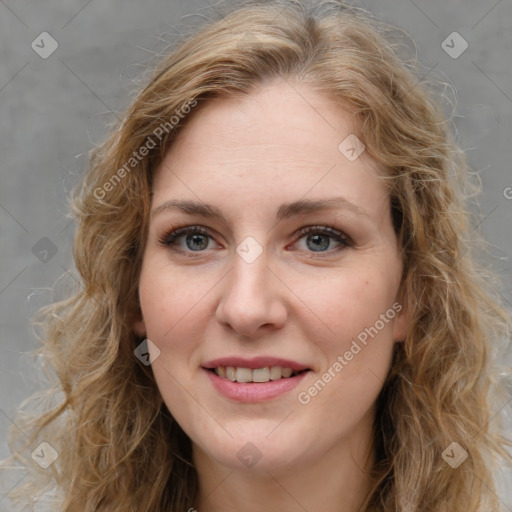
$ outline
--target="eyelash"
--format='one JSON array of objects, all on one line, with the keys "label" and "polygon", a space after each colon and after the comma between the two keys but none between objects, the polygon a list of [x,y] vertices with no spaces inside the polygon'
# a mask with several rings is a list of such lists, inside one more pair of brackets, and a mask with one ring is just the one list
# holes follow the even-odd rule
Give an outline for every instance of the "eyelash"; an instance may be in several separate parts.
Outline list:
[{"label": "eyelash", "polygon": [[[348,236],[331,226],[325,225],[321,226],[306,226],[297,231],[295,236],[299,236],[297,241],[306,236],[312,234],[319,234],[330,237],[342,245],[338,248],[326,251],[309,251],[314,257],[323,258],[322,254],[330,255],[334,252],[350,247],[354,245],[352,241]],[[172,250],[177,252],[186,253],[188,257],[197,257],[189,254],[195,252],[200,253],[205,251],[184,251],[176,247],[176,240],[183,235],[196,234],[204,235],[214,239],[214,237],[209,230],[201,226],[188,226],[175,229],[163,234],[158,240],[159,244]]]}]

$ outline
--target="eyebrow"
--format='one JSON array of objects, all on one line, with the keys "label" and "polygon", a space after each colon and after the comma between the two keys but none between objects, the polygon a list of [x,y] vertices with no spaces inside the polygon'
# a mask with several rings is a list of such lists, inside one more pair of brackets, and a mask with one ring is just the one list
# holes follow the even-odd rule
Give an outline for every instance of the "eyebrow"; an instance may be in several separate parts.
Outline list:
[{"label": "eyebrow", "polygon": [[[320,200],[299,200],[294,202],[281,204],[276,215],[276,220],[283,220],[301,214],[338,209],[344,209],[360,215],[369,216],[365,210],[343,197],[336,197]],[[226,218],[223,214],[220,209],[213,205],[205,203],[188,200],[171,199],[153,209],[151,215],[153,217],[166,210],[173,209],[178,209],[187,214],[196,214],[205,217],[210,217],[216,219],[222,223],[227,224]]]}]

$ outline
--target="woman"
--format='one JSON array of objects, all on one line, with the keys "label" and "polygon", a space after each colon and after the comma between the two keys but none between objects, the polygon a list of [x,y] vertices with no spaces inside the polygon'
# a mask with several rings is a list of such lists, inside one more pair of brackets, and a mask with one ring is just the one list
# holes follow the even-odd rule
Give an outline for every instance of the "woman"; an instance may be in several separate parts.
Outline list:
[{"label": "woman", "polygon": [[54,478],[64,511],[228,511],[232,510],[417,511],[497,511],[500,505],[493,486],[493,462],[511,443],[498,433],[490,414],[491,344],[509,336],[509,319],[468,252],[467,237],[475,238],[463,200],[469,186],[464,157],[454,145],[439,105],[387,37],[387,29],[360,11],[340,3],[285,0],[245,3],[199,30],[163,60],[105,143],[93,153],[89,170],[72,201],[79,221],[73,251],[83,287],[69,299],[46,308],[43,352],[58,378],[55,390],[63,391],[63,402],[25,425],[35,436],[21,448],[14,439],[13,448],[19,459],[30,452],[44,458],[51,447],[58,457],[40,475]]}]

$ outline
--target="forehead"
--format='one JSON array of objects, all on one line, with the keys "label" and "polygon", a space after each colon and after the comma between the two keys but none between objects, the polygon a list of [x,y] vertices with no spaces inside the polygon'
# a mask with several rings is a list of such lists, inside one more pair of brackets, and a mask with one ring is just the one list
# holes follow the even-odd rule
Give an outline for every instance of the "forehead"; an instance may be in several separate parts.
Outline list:
[{"label": "forehead", "polygon": [[360,151],[357,123],[351,113],[332,100],[302,85],[285,81],[277,81],[245,96],[217,98],[198,108],[188,125],[179,134],[155,174],[153,194],[156,199],[166,199],[171,192],[188,197],[195,195],[201,198],[210,191],[228,198],[230,192],[264,197],[269,201],[273,198],[295,200],[306,195],[311,199],[327,194],[348,196],[350,200],[376,208],[387,194],[384,184],[378,177],[380,169],[364,150],[356,160],[352,149]]},{"label": "forehead", "polygon": [[340,138],[357,131],[357,125],[351,113],[332,100],[303,85],[282,80],[279,80],[263,86],[248,95],[217,98],[206,103],[193,117],[187,128],[179,134],[174,146],[178,146],[192,135],[199,143],[195,148],[198,153],[206,146],[211,151],[212,147],[227,148],[233,151],[251,149],[256,151],[259,146],[264,146],[267,154],[269,149],[273,149],[269,156],[279,154],[279,149],[291,156],[318,158],[319,154],[332,158],[338,158]]}]

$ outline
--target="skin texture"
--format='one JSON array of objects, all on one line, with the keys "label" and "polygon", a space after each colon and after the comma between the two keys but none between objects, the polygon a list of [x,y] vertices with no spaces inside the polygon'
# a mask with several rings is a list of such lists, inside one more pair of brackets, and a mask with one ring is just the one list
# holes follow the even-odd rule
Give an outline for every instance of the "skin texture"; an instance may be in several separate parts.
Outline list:
[{"label": "skin texture", "polygon": [[[154,174],[153,207],[139,288],[142,317],[133,327],[161,350],[151,367],[166,405],[192,441],[195,463],[201,484],[200,502],[192,505],[201,511],[268,510],[296,511],[303,510],[356,511],[371,484],[364,471],[373,461],[372,441],[375,402],[390,366],[393,346],[404,339],[408,322],[405,309],[388,321],[346,365],[305,406],[298,401],[298,393],[309,389],[350,347],[357,335],[372,325],[396,303],[405,303],[398,295],[402,265],[391,218],[389,197],[376,165],[365,153],[351,162],[337,147],[356,128],[349,113],[311,89],[284,81],[275,81],[243,98],[216,99],[199,110],[179,136]],[[216,392],[201,365],[214,358],[234,355],[248,357],[263,355],[292,359],[312,369],[298,387],[266,402],[241,404]],[[303,213],[278,221],[275,214],[281,204],[295,201],[326,199],[342,196],[366,213],[358,213],[346,208]],[[226,222],[170,208],[154,211],[171,198],[211,203],[223,212]],[[183,236],[176,240],[176,250],[159,242],[171,229],[199,225],[209,230],[212,238]],[[345,234],[351,240],[347,246],[317,231],[304,235],[296,232],[303,227],[328,225]],[[247,237],[255,238],[263,252],[250,264],[235,251]],[[250,441],[262,456],[253,467],[244,466],[236,453]]]}]

